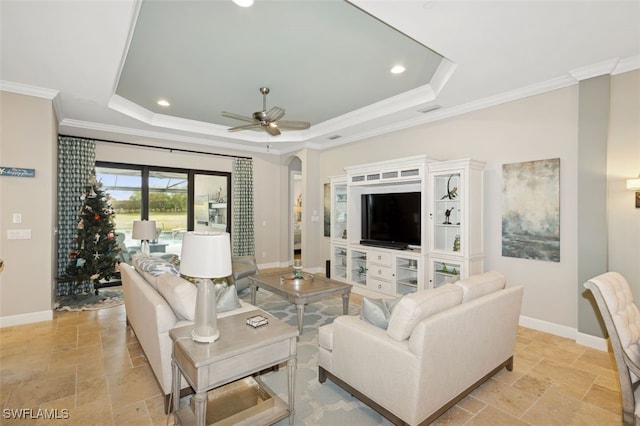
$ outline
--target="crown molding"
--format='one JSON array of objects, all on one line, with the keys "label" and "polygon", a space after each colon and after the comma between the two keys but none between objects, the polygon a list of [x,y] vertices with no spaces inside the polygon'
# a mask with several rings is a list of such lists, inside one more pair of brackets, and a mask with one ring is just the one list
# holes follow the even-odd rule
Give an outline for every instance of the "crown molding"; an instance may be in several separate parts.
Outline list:
[{"label": "crown molding", "polygon": [[615,69],[619,62],[619,58],[613,58],[608,60],[587,66],[568,71],[569,73],[576,81],[580,81],[591,78],[597,77],[603,75],[610,75]]},{"label": "crown molding", "polygon": [[58,96],[60,92],[56,90],[33,86],[20,83],[13,82],[2,80],[0,80],[0,90],[9,92],[31,96],[45,99],[52,100]]},{"label": "crown molding", "polygon": [[[272,149],[273,145],[267,144],[265,147],[245,145],[240,146],[231,142],[227,142],[197,137],[144,130],[127,127],[108,125],[99,123],[68,119],[64,119],[59,123],[60,128],[85,130],[130,136],[161,140],[165,141],[178,142],[222,148],[238,151],[254,152],[256,153],[278,155],[282,153],[280,150]],[[74,133],[72,132],[61,132],[64,133]]]},{"label": "crown molding", "polygon": [[58,124],[64,118],[63,110],[63,105],[61,100],[60,91],[56,90],[39,87],[13,82],[2,80],[0,80],[0,90],[25,95],[50,100],[52,101]]}]

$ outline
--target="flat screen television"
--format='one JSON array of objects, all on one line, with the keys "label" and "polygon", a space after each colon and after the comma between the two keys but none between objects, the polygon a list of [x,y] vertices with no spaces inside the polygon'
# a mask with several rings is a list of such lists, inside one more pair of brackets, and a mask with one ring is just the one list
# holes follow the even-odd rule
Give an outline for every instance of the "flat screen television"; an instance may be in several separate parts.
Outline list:
[{"label": "flat screen television", "polygon": [[361,211],[362,237],[361,244],[404,249],[411,245],[416,246],[421,246],[421,192],[407,192],[401,193],[365,194],[361,195]]}]

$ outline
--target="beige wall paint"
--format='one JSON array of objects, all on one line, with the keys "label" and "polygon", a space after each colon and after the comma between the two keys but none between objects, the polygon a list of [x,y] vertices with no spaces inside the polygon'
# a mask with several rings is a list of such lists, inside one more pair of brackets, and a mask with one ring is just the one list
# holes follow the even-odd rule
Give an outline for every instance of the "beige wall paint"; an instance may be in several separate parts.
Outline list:
[{"label": "beige wall paint", "polygon": [[[301,158],[305,185],[305,239],[307,246],[304,259],[305,267],[323,268],[329,252],[328,238],[323,236],[322,217],[323,195],[322,185],[330,176],[342,174],[345,166],[421,154],[443,160],[468,157],[486,161],[485,219],[486,267],[506,273],[510,284],[525,285],[524,316],[575,329],[577,322],[576,279],[577,201],[574,189],[577,183],[577,85],[567,88],[493,107],[434,123],[322,151],[306,150],[280,156],[253,154],[254,172],[256,255],[259,264],[265,267],[285,265],[289,259],[288,240],[288,161],[293,154]],[[36,179],[0,178],[0,254],[8,263],[0,279],[0,317],[22,313],[28,314],[50,308],[52,288],[53,236],[55,209],[55,122],[50,101],[2,92],[1,102],[0,165],[37,168]],[[555,263],[506,258],[501,257],[501,164],[557,157],[561,158],[561,263]],[[640,174],[640,70],[612,77],[611,127],[608,152],[609,210],[609,266],[628,276],[635,293],[639,293],[640,209],[633,208],[633,193],[624,190],[624,179]],[[98,143],[96,152],[98,160],[120,162],[139,162],[177,167],[231,171],[231,160],[209,156],[166,152],[137,148],[133,149]],[[12,212],[23,212],[25,226],[33,229],[34,237],[30,242],[6,240],[6,230],[17,227],[10,223]],[[33,256],[46,260],[43,268],[33,268]],[[314,223],[310,217],[314,209],[318,211],[319,221]],[[9,247],[20,247],[20,251],[9,253]],[[201,146],[186,146],[195,150],[207,150]],[[215,148],[218,153],[236,153]],[[169,146],[167,142],[152,141]]]},{"label": "beige wall paint", "polygon": [[[498,270],[506,275],[510,285],[524,285],[525,291],[522,315],[574,328],[577,324],[576,279],[576,259],[575,255],[576,233],[575,219],[577,214],[575,189],[577,176],[577,86],[563,89],[489,108],[431,124],[386,135],[323,152],[322,157],[323,178],[340,173],[343,166],[412,155],[425,154],[432,159],[447,160],[468,157],[486,162],[485,183],[485,268]],[[556,263],[501,257],[501,218],[502,164],[542,159],[561,158],[561,263]],[[328,239],[324,237],[325,253],[329,252]]]},{"label": "beige wall paint", "polygon": [[626,179],[640,176],[640,70],[617,75],[611,79],[611,115],[607,158],[608,180],[608,212],[609,270],[617,271],[624,275],[631,284],[636,301],[640,301],[640,209],[635,208],[634,193],[625,189]]},{"label": "beige wall paint", "polygon": [[[55,273],[55,254],[56,190],[57,125],[51,100],[43,99],[0,91],[0,166],[31,168],[36,170],[34,178],[0,177],[0,256],[5,262],[5,269],[0,275],[0,325],[4,326],[24,322],[40,321],[52,318],[52,302]],[[7,240],[7,231],[13,229],[31,229],[31,240]],[[22,214],[22,224],[12,224],[12,216],[15,212]]]}]

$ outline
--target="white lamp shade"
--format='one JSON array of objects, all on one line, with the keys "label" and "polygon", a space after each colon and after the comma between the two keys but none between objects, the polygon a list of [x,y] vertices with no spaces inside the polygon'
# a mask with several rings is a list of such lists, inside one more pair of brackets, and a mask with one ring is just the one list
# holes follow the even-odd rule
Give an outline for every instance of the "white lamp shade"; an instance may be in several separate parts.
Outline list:
[{"label": "white lamp shade", "polygon": [[184,275],[196,278],[219,278],[226,277],[232,274],[232,267],[230,245],[230,237],[228,233],[195,232],[191,231],[184,234],[183,238],[180,265],[180,272]]},{"label": "white lamp shade", "polygon": [[140,220],[142,221],[134,221],[133,224],[132,238],[136,240],[154,240],[156,236],[156,222],[154,221]]},{"label": "white lamp shade", "polygon": [[626,184],[626,189],[636,191],[640,191],[640,178],[635,178],[633,179],[627,179]]}]

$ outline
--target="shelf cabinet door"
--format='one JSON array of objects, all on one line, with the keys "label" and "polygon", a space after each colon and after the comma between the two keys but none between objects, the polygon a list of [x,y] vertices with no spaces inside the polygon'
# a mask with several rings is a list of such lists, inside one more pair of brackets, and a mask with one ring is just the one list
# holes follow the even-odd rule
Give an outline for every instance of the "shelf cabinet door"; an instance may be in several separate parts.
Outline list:
[{"label": "shelf cabinet door", "polygon": [[351,250],[349,257],[349,272],[350,276],[349,281],[358,284],[363,285],[367,285],[367,252],[358,250]]},{"label": "shelf cabinet door", "polygon": [[436,288],[448,283],[453,283],[459,280],[461,276],[465,276],[463,269],[463,263],[444,259],[432,259],[431,263],[430,288]]},{"label": "shelf cabinet door", "polygon": [[396,279],[396,294],[405,294],[415,292],[418,290],[420,284],[419,279],[419,273],[422,269],[422,265],[420,265],[420,259],[410,258],[406,258],[398,256],[396,259],[395,273]]},{"label": "shelf cabinet door", "polygon": [[346,240],[347,236],[347,186],[343,178],[331,180],[331,211],[330,236],[332,240]]},{"label": "shelf cabinet door", "polygon": [[461,237],[464,230],[464,210],[465,206],[463,199],[465,192],[462,176],[464,172],[463,170],[455,170],[438,173],[432,173],[431,180],[433,191],[433,204],[430,216],[432,227],[432,250],[436,251],[461,254],[464,250]]},{"label": "shelf cabinet door", "polygon": [[347,250],[346,246],[340,246],[336,245],[332,247],[331,270],[331,278],[341,281],[346,281],[348,268],[347,263]]}]

